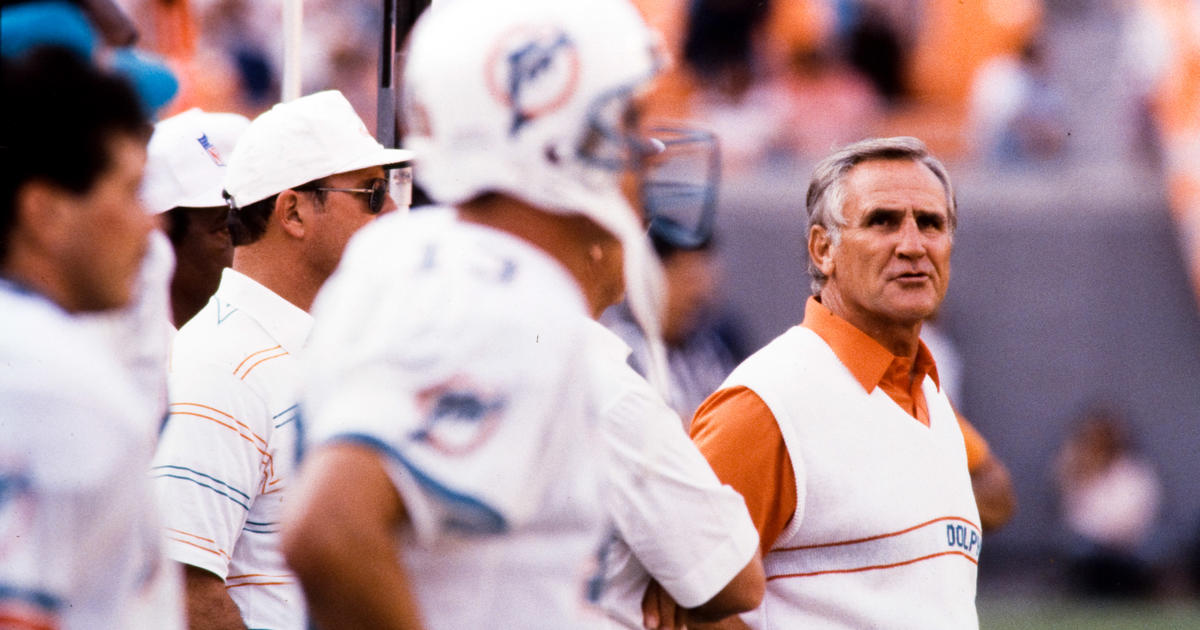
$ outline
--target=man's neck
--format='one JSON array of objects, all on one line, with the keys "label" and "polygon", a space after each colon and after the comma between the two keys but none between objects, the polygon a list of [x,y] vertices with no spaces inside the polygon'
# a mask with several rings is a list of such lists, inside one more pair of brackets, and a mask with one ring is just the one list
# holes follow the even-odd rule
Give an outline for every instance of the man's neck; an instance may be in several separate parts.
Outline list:
[{"label": "man's neck", "polygon": [[557,260],[573,278],[588,302],[589,311],[597,314],[610,304],[603,278],[596,278],[595,263],[590,254],[592,247],[605,232],[584,216],[549,213],[508,195],[493,194],[485,196],[460,205],[458,209],[460,218],[464,221],[490,227],[510,234],[527,242]]},{"label": "man's neck", "polygon": [[277,247],[268,242],[258,242],[235,248],[232,268],[260,284],[302,310],[309,312],[316,295],[325,279],[314,272],[293,249]]},{"label": "man's neck", "polygon": [[850,307],[840,299],[836,293],[825,291],[817,299],[834,314],[848,322],[872,338],[894,355],[915,361],[920,342],[921,319],[914,322],[899,322],[892,320],[884,320]]}]

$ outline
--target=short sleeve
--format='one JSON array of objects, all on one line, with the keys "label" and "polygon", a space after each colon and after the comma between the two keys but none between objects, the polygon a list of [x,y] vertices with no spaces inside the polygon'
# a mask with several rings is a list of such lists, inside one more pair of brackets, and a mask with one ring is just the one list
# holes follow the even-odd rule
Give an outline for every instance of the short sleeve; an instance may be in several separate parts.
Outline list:
[{"label": "short sleeve", "polygon": [[797,507],[795,473],[781,433],[771,411],[756,393],[745,387],[740,386],[717,390],[698,409],[691,425],[691,437],[719,479],[731,486],[742,495],[759,535],[761,548],[765,555],[789,523]]},{"label": "short sleeve", "polygon": [[[758,535],[741,496],[733,488],[722,484],[686,434],[676,413],[666,405],[645,380],[622,362],[610,366],[617,390],[601,410],[599,427],[605,448],[605,506],[621,539],[645,571],[656,579],[681,606],[692,608],[709,600],[730,582],[753,557],[758,545]],[[621,582],[631,580],[639,573],[618,567],[608,587],[632,600],[623,606],[640,614],[639,603],[646,581],[644,577],[631,587]]]},{"label": "short sleeve", "polygon": [[205,364],[181,365],[177,359],[169,381],[171,399],[167,419],[153,459],[151,473],[166,535],[168,556],[174,560],[210,571],[223,579],[227,576],[230,560],[253,503],[262,491],[272,460],[268,447],[270,417],[263,402],[247,385],[225,370]]}]

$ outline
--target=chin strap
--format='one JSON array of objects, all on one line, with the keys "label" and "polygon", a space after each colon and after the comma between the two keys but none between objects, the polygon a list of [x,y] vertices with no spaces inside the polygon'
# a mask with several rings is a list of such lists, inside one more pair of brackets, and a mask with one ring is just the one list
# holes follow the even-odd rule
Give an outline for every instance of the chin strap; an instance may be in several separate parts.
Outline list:
[{"label": "chin strap", "polygon": [[662,315],[665,304],[666,282],[662,268],[647,239],[640,231],[626,238],[622,238],[625,258],[624,264],[626,291],[626,302],[645,337],[648,351],[648,363],[645,367],[647,379],[666,401],[670,404],[670,381],[665,344],[662,338]]}]

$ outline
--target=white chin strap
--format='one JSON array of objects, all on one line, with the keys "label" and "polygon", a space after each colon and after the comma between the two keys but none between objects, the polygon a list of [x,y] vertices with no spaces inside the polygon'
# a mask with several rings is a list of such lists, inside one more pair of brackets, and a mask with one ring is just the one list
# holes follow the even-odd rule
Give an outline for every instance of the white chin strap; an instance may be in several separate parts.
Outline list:
[{"label": "white chin strap", "polygon": [[665,346],[662,336],[662,316],[665,304],[666,288],[665,275],[648,239],[638,228],[619,236],[624,249],[624,268],[627,305],[644,333],[649,354],[645,377],[655,389],[670,403],[670,380]]}]

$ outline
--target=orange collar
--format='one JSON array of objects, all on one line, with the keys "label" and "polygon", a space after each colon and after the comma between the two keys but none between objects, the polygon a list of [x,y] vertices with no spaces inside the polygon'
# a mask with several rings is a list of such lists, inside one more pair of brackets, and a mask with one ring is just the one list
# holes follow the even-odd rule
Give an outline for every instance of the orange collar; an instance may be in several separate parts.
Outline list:
[{"label": "orange collar", "polygon": [[931,376],[940,390],[940,383],[935,362],[924,342],[920,341],[916,358],[911,368],[909,358],[895,356],[882,345],[850,323],[836,315],[813,297],[806,301],[804,318],[801,325],[811,330],[824,340],[861,385],[869,393],[886,380],[905,391],[910,390],[908,376],[914,371],[920,376],[913,382],[917,389],[924,376]]}]

